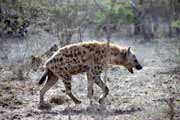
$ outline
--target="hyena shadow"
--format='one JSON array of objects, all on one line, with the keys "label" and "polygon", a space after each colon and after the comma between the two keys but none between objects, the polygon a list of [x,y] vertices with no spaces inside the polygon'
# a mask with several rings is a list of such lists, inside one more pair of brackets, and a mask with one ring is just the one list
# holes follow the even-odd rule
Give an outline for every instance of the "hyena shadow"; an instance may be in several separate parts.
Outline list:
[{"label": "hyena shadow", "polygon": [[90,105],[84,108],[77,109],[69,107],[67,107],[63,110],[57,111],[48,111],[44,112],[47,114],[60,115],[58,114],[69,116],[84,115],[90,115],[94,116],[95,115],[100,116],[104,116],[106,117],[111,116],[115,116],[125,114],[133,114],[133,113],[142,111],[142,109],[138,107],[136,108],[132,107],[134,108],[129,108],[125,110],[124,109],[114,108],[113,109],[108,106],[96,104],[91,104],[93,105]]}]

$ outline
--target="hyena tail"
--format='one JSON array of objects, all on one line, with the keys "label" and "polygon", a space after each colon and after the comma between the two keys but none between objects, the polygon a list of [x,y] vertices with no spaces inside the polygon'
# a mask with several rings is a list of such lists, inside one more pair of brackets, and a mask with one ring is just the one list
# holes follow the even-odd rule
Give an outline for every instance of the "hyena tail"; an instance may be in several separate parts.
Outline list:
[{"label": "hyena tail", "polygon": [[48,70],[46,69],[43,73],[43,74],[41,78],[38,83],[39,85],[43,84],[44,80],[45,81],[48,74]]}]

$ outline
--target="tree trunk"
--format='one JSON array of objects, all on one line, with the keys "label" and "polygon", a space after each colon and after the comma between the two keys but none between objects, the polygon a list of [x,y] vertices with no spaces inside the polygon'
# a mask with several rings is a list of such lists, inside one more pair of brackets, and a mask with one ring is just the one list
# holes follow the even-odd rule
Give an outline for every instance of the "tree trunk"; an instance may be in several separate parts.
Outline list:
[{"label": "tree trunk", "polygon": [[173,29],[171,25],[171,21],[170,23],[168,23],[169,28],[168,37],[173,37],[174,36],[173,31]]},{"label": "tree trunk", "polygon": [[137,35],[141,33],[140,21],[136,20],[134,23],[134,35]]}]

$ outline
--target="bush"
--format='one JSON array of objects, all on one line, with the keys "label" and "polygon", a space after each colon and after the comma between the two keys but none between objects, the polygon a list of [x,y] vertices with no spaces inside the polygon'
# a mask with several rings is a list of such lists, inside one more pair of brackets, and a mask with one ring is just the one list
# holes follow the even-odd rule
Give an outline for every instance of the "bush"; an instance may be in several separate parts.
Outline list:
[{"label": "bush", "polygon": [[31,20],[35,19],[44,13],[45,13],[45,8],[44,6],[48,4],[47,0],[41,1],[43,0],[0,0],[0,34],[3,35],[14,35],[19,34],[24,36],[27,31],[27,29],[26,29],[29,25],[30,24]]},{"label": "bush", "polygon": [[134,18],[131,7],[129,2],[121,2],[109,0],[100,1],[100,0],[96,3],[99,4],[101,7],[101,9],[98,9],[96,13],[96,22],[97,26],[101,27],[102,26],[106,23],[107,23],[110,17],[111,24],[118,25],[123,23],[124,24],[132,23],[134,20]]},{"label": "bush", "polygon": [[175,28],[180,28],[180,20],[176,20],[172,22],[171,26]]}]

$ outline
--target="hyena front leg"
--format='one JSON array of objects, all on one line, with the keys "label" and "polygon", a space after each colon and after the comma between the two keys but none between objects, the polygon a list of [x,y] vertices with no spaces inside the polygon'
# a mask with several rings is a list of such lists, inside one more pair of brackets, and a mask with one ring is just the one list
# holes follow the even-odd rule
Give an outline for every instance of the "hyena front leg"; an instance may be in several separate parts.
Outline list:
[{"label": "hyena front leg", "polygon": [[104,100],[107,96],[109,92],[109,90],[105,83],[101,80],[100,75],[96,76],[95,77],[95,83],[103,90],[103,94],[100,96],[99,103],[102,104]]},{"label": "hyena front leg", "polygon": [[87,73],[87,78],[88,84],[87,82],[88,92],[87,97],[89,98],[90,102],[91,105],[92,103],[92,97],[94,92],[93,87],[94,81],[93,76],[89,73]]},{"label": "hyena front leg", "polygon": [[47,91],[58,81],[58,77],[57,77],[50,71],[48,71],[48,78],[45,84],[41,90],[40,91],[40,108],[49,107],[49,105],[47,104],[45,104],[44,100],[44,96]]},{"label": "hyena front leg", "polygon": [[72,94],[71,89],[71,78],[68,79],[64,79],[63,82],[65,86],[66,90],[66,94],[73,100],[75,104],[79,104],[82,102],[80,101]]}]

